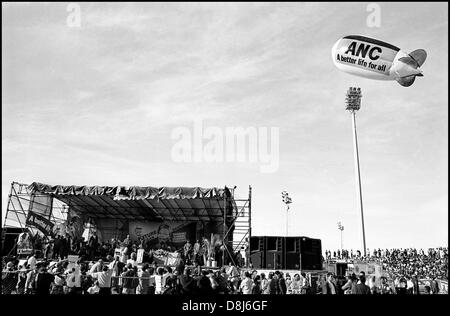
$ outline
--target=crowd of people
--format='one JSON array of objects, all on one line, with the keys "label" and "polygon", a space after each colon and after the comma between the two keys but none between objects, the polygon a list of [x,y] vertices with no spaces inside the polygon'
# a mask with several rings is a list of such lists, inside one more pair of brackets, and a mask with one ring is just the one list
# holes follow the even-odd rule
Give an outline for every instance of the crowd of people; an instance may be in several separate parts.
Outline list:
[{"label": "crowd of people", "polygon": [[124,264],[118,255],[110,263],[100,259],[96,262],[71,264],[67,259],[62,259],[52,265],[46,260],[38,262],[33,253],[22,266],[18,266],[13,262],[8,262],[2,274],[2,294],[139,294],[281,294],[307,294],[312,293],[308,278],[305,273],[297,273],[292,277],[279,271],[271,272],[267,276],[263,273],[258,274],[257,270],[249,271],[241,270],[233,264],[214,270],[202,267],[194,263],[193,267],[185,265],[182,259],[175,269],[168,266],[159,266],[146,262],[139,266],[136,259],[136,253],[132,253],[130,257]]},{"label": "crowd of people", "polygon": [[384,275],[377,281],[374,276],[366,276],[362,270],[357,277],[353,272],[346,277],[327,273],[314,280],[304,272],[291,274],[278,271],[269,272],[267,275],[256,270],[242,270],[231,264],[216,270],[206,268],[196,265],[187,267],[182,260],[175,268],[146,263],[138,266],[135,252],[124,264],[117,255],[111,262],[105,262],[101,259],[96,262],[71,264],[65,258],[52,265],[47,261],[37,262],[35,256],[31,256],[23,266],[18,267],[12,262],[8,262],[6,270],[2,275],[2,294],[98,294],[103,295],[118,294],[122,295],[131,294],[192,294],[196,295],[217,294],[267,294],[271,295],[288,294],[309,294],[340,295],[353,294],[360,295],[415,294],[436,294],[440,292],[439,285],[435,278],[431,279],[425,286],[423,293],[419,289],[419,279],[415,276],[409,278],[399,277],[390,282]]},{"label": "crowd of people", "polygon": [[[18,257],[3,263],[2,280],[2,294],[35,294],[221,294],[400,294],[415,294],[424,293],[435,294],[440,292],[439,280],[448,281],[448,248],[434,248],[427,251],[412,249],[377,249],[362,256],[360,251],[325,251],[325,261],[341,260],[348,263],[355,262],[375,262],[382,264],[384,275],[378,279],[373,276],[366,277],[363,271],[357,276],[353,274],[337,276],[331,273],[317,274],[317,278],[299,272],[290,274],[279,271],[273,271],[267,274],[246,268],[248,247],[244,247],[229,264],[218,264],[219,268],[213,270],[205,265],[210,255],[208,240],[204,238],[192,244],[188,240],[181,249],[146,249],[138,265],[137,250],[147,248],[142,242],[132,241],[128,235],[123,241],[114,239],[100,243],[95,233],[87,241],[71,239],[69,235],[57,237],[42,243],[42,251],[35,251],[24,260],[20,261]],[[180,255],[176,267],[169,267],[156,260],[160,251],[170,252],[177,250]],[[69,262],[67,257],[72,254],[77,256],[79,262]],[[425,279],[421,291],[418,284]],[[122,249],[120,255],[116,254],[117,249]]]},{"label": "crowd of people", "polygon": [[437,248],[431,248],[426,251],[422,249],[417,250],[413,248],[399,249],[374,249],[372,252],[368,249],[364,257],[359,250],[355,252],[346,250],[340,250],[332,252],[328,250],[324,252],[327,261],[334,260],[342,260],[346,262],[362,261],[365,262],[377,262],[383,265],[383,268],[393,279],[398,278],[412,279],[414,277],[418,279],[438,279],[448,281],[448,247],[441,247]]}]

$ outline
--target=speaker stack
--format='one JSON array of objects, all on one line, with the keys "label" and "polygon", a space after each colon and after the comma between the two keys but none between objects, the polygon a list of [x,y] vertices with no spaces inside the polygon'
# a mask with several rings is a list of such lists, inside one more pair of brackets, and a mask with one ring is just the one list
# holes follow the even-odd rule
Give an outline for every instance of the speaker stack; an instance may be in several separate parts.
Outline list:
[{"label": "speaker stack", "polygon": [[250,259],[252,264],[255,269],[264,269],[313,270],[322,270],[322,257],[321,240],[304,237],[259,236],[255,236],[250,238]]},{"label": "speaker stack", "polygon": [[265,242],[266,244],[266,238],[264,237],[251,237],[250,240],[250,261],[255,269],[258,269],[265,268],[265,261],[266,255],[265,251],[266,247]]}]

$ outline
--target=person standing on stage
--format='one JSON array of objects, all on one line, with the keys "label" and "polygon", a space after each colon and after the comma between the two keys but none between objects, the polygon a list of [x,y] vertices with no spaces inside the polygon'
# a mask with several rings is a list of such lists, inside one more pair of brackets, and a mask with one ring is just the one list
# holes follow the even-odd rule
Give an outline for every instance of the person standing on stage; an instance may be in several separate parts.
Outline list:
[{"label": "person standing on stage", "polygon": [[195,263],[196,262],[198,263],[199,258],[198,258],[201,246],[198,239],[197,241],[196,239],[196,241],[193,248],[193,260],[191,260]]},{"label": "person standing on stage", "polygon": [[91,260],[94,258],[96,251],[96,250],[98,246],[98,238],[96,232],[94,231],[92,236],[89,239],[88,246],[89,256]]},{"label": "person standing on stage", "polygon": [[190,242],[188,241],[190,240],[187,240],[184,246],[184,256],[185,260],[189,260],[189,256],[192,250],[192,246]]},{"label": "person standing on stage", "polygon": [[203,265],[206,265],[208,260],[209,253],[210,243],[207,239],[208,238],[203,237],[202,253],[203,255]]}]

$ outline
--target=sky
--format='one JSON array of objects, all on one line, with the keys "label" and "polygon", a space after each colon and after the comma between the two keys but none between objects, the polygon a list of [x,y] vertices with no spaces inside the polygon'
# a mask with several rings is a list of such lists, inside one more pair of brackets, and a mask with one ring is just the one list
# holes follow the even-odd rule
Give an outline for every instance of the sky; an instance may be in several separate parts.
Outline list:
[{"label": "sky", "polygon": [[[357,114],[357,123],[367,248],[448,247],[448,3],[386,3],[378,3],[379,27],[367,24],[371,6],[365,3],[80,3],[80,27],[68,23],[73,12],[67,3],[2,3],[2,211],[4,215],[11,182],[85,185],[237,187],[235,196],[248,197],[248,185],[252,185],[252,235],[285,235],[286,215],[280,192],[287,190],[292,200],[288,219],[290,236],[307,236],[321,239],[323,249],[339,249],[341,241],[337,221],[343,222],[343,248],[361,249],[361,229],[355,182],[351,117],[345,109],[345,93],[349,86],[360,86],[363,93],[361,110]],[[170,136],[177,127],[194,131],[194,121],[201,119],[205,127],[213,127],[223,131],[228,127],[279,128],[279,168],[273,172],[261,172],[261,162],[175,162],[170,154],[176,141]],[[421,68],[425,74],[407,89],[394,81],[375,81],[340,72],[332,63],[331,48],[339,38],[351,34],[359,34],[389,42],[407,52],[420,48],[427,50],[428,58]]]}]

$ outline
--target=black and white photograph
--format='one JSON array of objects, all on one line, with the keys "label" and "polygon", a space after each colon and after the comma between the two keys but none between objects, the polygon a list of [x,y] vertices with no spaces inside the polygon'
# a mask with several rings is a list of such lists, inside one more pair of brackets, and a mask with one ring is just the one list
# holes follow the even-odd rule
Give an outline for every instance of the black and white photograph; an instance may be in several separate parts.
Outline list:
[{"label": "black and white photograph", "polygon": [[51,302],[59,296],[101,297],[108,302],[131,295],[153,301],[170,295],[174,300],[169,309],[202,313],[275,311],[275,297],[284,296],[306,301],[314,295],[316,308],[328,301],[322,296],[341,296],[351,302],[352,295],[367,296],[368,305],[374,297],[448,295],[448,2],[2,2],[2,195],[1,216],[2,296],[29,298],[45,295]]}]

